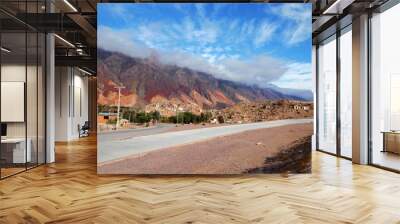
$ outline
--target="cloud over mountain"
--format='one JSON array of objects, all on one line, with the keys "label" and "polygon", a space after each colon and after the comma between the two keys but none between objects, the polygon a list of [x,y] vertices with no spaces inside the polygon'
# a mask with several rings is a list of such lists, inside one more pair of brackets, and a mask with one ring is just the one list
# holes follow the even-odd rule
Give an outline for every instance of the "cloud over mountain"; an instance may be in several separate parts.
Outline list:
[{"label": "cloud over mountain", "polygon": [[[296,55],[301,55],[299,46],[306,46],[311,37],[303,35],[304,31],[307,27],[307,22],[311,17],[309,6],[301,4],[245,4],[241,6],[230,4],[126,4],[122,10],[120,4],[107,4],[106,8],[99,7],[98,46],[106,50],[119,52],[129,56],[145,58],[155,54],[161,63],[180,66],[211,74],[217,78],[227,80],[265,87],[274,82],[278,85],[289,78],[300,84],[294,88],[309,88],[307,81],[300,73],[304,73],[304,68],[309,66],[307,74],[311,77],[310,57],[305,56],[298,60]],[[121,18],[127,13],[131,15],[129,21],[116,18],[119,12]],[[102,14],[106,15],[113,12],[113,19],[103,18]],[[293,18],[293,13],[300,13],[298,18]],[[303,54],[309,55],[310,51]]]}]

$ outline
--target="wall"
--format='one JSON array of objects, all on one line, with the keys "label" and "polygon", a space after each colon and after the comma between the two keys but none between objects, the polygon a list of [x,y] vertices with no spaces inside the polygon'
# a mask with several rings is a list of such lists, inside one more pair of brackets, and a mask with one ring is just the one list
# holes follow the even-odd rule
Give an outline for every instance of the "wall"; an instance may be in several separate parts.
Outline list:
[{"label": "wall", "polygon": [[79,138],[78,125],[83,125],[85,121],[88,121],[88,81],[88,77],[75,68],[69,67],[56,67],[55,87],[55,141],[68,141]]},{"label": "wall", "polygon": [[[39,80],[39,86],[43,86],[43,81],[41,76],[37,77],[41,79],[37,80],[36,77],[36,66],[27,66],[27,68],[23,65],[15,65],[2,65],[2,73],[1,81],[7,82],[8,81],[16,81],[23,82],[27,83],[27,91],[26,97],[27,107],[27,115],[28,137],[32,137],[28,133],[35,133],[36,137],[37,121],[37,108],[43,108],[43,99],[38,100],[39,95],[37,95],[37,84]],[[7,133],[8,137],[25,137],[25,123],[21,122],[17,122],[15,123],[8,123]],[[26,70],[27,72],[27,82],[25,80]],[[40,70],[38,74],[41,74]],[[1,109],[6,109],[5,107]],[[40,130],[42,127],[40,125]]]},{"label": "wall", "polygon": [[[30,163],[45,163],[44,158],[45,148],[44,137],[45,133],[44,128],[45,124],[44,123],[45,116],[44,115],[44,78],[41,66],[20,64],[18,63],[3,63],[1,67],[1,82],[24,82],[26,86],[26,95],[25,100],[26,104],[26,108],[22,108],[26,114],[26,118],[25,122],[7,122],[7,138],[25,138],[25,135],[29,140],[29,146],[31,149],[31,156]],[[6,110],[9,108],[1,108],[1,110]],[[8,113],[12,113],[12,111],[5,111]]]},{"label": "wall", "polygon": [[88,99],[88,77],[84,77],[80,75],[83,73],[78,73],[78,76],[76,73],[76,69],[75,71],[73,83],[74,88],[72,88],[74,96],[73,94],[72,98],[73,100],[72,104],[73,108],[72,109],[71,132],[72,138],[78,138],[79,136],[78,125],[82,126],[85,122],[86,121],[88,121],[88,104],[89,106]]},{"label": "wall", "polygon": [[[15,64],[11,65],[2,65],[1,70],[1,81],[5,82],[12,81],[25,82],[26,69],[25,65],[22,65]],[[23,122],[10,122],[12,123],[7,123],[7,137],[25,137],[25,123]],[[32,93],[27,93],[28,97],[32,95]],[[6,110],[6,108],[1,108],[2,110]],[[33,68],[28,68],[29,71]]]},{"label": "wall", "polygon": [[56,67],[55,72],[55,141],[68,141],[68,133],[70,132],[69,127],[68,121],[69,115],[69,87],[70,83],[69,68],[65,67]]},{"label": "wall", "polygon": [[89,105],[89,109],[88,107],[89,113],[90,131],[93,132],[97,132],[97,77],[90,77],[88,81],[88,91],[89,97],[88,96]]}]

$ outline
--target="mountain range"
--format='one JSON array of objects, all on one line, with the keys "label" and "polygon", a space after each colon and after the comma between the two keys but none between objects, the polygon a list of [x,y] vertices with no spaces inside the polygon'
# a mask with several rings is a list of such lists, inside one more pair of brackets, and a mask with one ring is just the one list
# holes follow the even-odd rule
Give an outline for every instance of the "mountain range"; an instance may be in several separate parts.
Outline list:
[{"label": "mountain range", "polygon": [[303,90],[285,89],[271,85],[267,88],[263,88],[215,78],[212,74],[193,70],[189,68],[160,63],[155,57],[143,58],[130,57],[120,53],[107,51],[108,50],[98,49],[98,88],[99,92],[98,103],[105,105],[115,105],[118,101],[118,87],[122,85],[121,92],[121,105],[123,106],[144,108],[148,105],[155,104],[163,104],[170,103],[176,105],[190,105],[202,109],[220,109],[235,105],[240,102],[252,102],[256,101],[284,99],[306,101],[312,100],[312,95],[311,91]]}]

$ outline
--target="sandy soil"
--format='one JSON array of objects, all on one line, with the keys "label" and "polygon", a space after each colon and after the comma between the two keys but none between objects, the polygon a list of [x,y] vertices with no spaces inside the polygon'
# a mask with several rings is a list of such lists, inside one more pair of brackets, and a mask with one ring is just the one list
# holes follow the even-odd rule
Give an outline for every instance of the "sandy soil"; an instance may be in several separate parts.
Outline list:
[{"label": "sandy soil", "polygon": [[254,169],[265,166],[265,162],[291,147],[295,141],[312,135],[313,128],[313,124],[302,124],[298,125],[289,125],[280,127],[254,130],[232,135],[214,138],[207,141],[153,151],[139,157],[135,156],[105,163],[98,166],[98,173],[107,174],[235,174],[246,173]]}]

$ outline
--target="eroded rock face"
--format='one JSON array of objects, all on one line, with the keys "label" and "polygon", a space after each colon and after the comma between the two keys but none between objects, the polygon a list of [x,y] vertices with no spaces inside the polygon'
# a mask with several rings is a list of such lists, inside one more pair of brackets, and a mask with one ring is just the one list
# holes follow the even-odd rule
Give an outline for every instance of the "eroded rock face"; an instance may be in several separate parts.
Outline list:
[{"label": "eroded rock face", "polygon": [[277,100],[279,101],[267,100],[269,101],[251,102],[247,103],[243,102],[228,108],[224,109],[220,111],[215,111],[215,116],[222,115],[227,123],[238,123],[255,122],[273,120],[287,119],[298,118],[305,118],[313,116],[313,103],[309,102],[294,101],[288,100]]},{"label": "eroded rock face", "polygon": [[[257,101],[286,99],[295,100],[305,100],[301,96],[291,93],[286,92],[284,93],[274,88],[263,88],[215,78],[212,74],[197,71],[173,65],[163,64],[152,58],[135,58],[124,55],[120,53],[111,52],[100,49],[98,51],[98,74],[99,104],[107,105],[111,105],[115,104],[118,91],[115,87],[122,85],[126,88],[121,90],[121,106],[132,107],[141,107],[143,110],[146,105],[152,104],[152,107],[160,106],[166,108],[177,106],[188,107],[195,112],[200,110],[221,109],[229,107],[242,102],[253,102]],[[169,103],[173,104],[171,107]],[[171,111],[164,111],[168,113]]]}]

